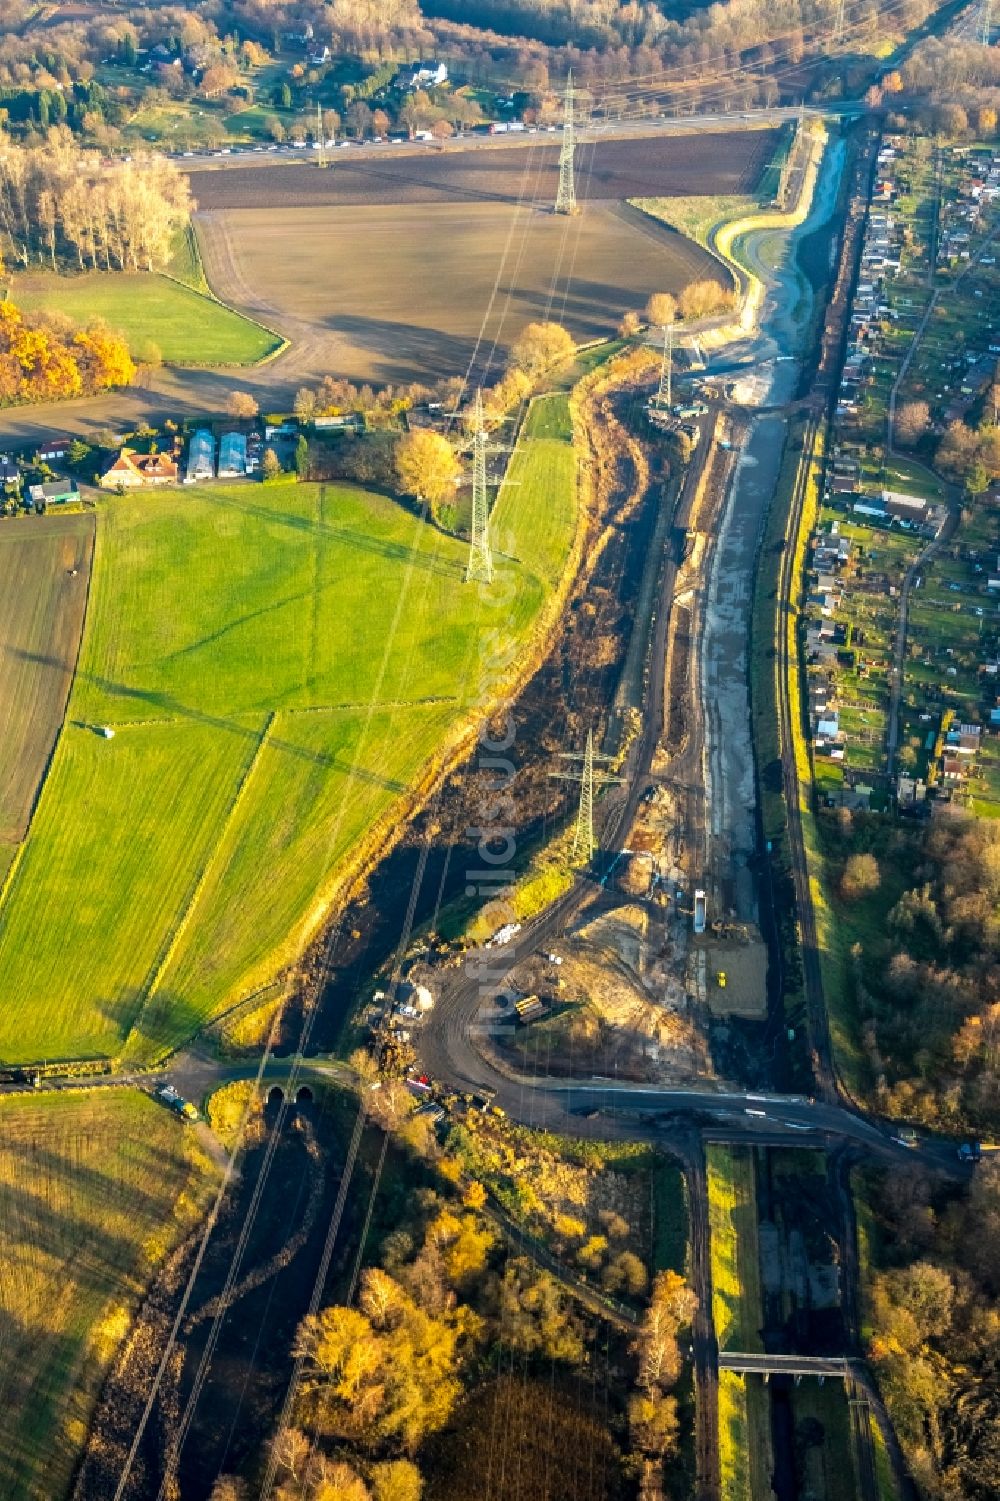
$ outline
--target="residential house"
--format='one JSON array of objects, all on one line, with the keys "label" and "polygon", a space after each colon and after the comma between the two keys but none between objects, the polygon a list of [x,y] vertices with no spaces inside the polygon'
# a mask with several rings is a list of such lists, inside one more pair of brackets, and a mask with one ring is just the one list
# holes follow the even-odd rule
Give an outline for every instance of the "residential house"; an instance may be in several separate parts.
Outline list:
[{"label": "residential house", "polygon": [[74,440],[65,436],[60,436],[45,440],[39,447],[37,455],[39,462],[46,463],[58,462],[66,457]]},{"label": "residential house", "polygon": [[145,486],[176,484],[178,480],[178,465],[172,456],[166,453],[142,454],[125,446],[100,477],[99,483],[102,488],[110,490],[139,488]]},{"label": "residential house", "polygon": [[442,62],[430,60],[418,63],[412,70],[403,70],[399,76],[399,85],[409,90],[426,89],[442,85],[448,81],[448,67]]}]

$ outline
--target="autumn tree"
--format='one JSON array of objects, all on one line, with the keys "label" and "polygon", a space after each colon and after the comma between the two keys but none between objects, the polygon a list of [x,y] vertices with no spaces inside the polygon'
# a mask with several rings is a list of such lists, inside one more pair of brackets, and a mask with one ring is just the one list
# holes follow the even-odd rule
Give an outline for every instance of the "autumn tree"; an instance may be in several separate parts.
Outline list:
[{"label": "autumn tree", "polygon": [[957,419],[949,424],[938,446],[936,458],[937,467],[945,473],[963,479],[975,462],[978,441],[976,433],[961,420]]},{"label": "autumn tree", "polygon": [[712,279],[703,279],[689,284],[682,292],[679,299],[679,306],[682,316],[686,319],[696,319],[713,315],[728,309],[734,305],[734,294]]},{"label": "autumn tree", "polygon": [[456,483],[461,471],[459,462],[450,443],[442,435],[427,429],[418,428],[402,437],[396,445],[395,462],[398,479],[403,491],[426,500],[435,508],[454,496]]},{"label": "autumn tree", "polygon": [[438,1431],[447,1422],[462,1391],[458,1373],[466,1343],[478,1333],[478,1323],[470,1310],[462,1304],[432,1315],[385,1272],[370,1268],[363,1275],[358,1308],[331,1307],[303,1321],[295,1347],[305,1364],[303,1387],[304,1410],[312,1427],[324,1436],[365,1442],[396,1441],[411,1454],[428,1434]]},{"label": "autumn tree", "polygon": [[930,423],[930,409],[928,403],[922,400],[914,400],[905,403],[895,411],[894,435],[905,447],[914,447],[928,430]]},{"label": "autumn tree", "polygon": [[841,894],[846,901],[856,901],[878,889],[880,882],[879,864],[871,853],[855,853],[848,856],[840,883]]},{"label": "autumn tree", "polygon": [[677,313],[677,300],[672,294],[664,292],[652,293],[645,307],[645,317],[648,324],[663,328],[675,321]]},{"label": "autumn tree", "polygon": [[639,1361],[639,1385],[648,1390],[655,1388],[666,1389],[674,1385],[680,1370],[680,1354],[677,1342],[678,1331],[690,1323],[697,1305],[695,1294],[676,1272],[666,1271],[658,1274],[654,1282],[648,1309],[640,1326],[634,1345]]},{"label": "autumn tree", "polygon": [[247,1501],[248,1494],[245,1482],[236,1477],[228,1476],[219,1476],[214,1483],[210,1494],[209,1501]]},{"label": "autumn tree", "polygon": [[511,364],[525,373],[533,382],[553,367],[571,358],[576,348],[571,336],[560,324],[550,321],[529,323],[511,346],[510,355]]},{"label": "autumn tree", "polygon": [[267,447],[264,452],[261,466],[262,478],[266,481],[274,480],[282,474],[282,466],[275,451],[272,447]]},{"label": "autumn tree", "polygon": [[251,393],[244,391],[232,391],[227,399],[226,409],[229,416],[235,419],[248,420],[255,418],[259,412],[259,405],[257,400]]},{"label": "autumn tree", "polygon": [[43,253],[53,260],[57,253],[74,257],[80,269],[154,270],[167,264],[179,229],[188,223],[193,206],[188,181],[175,164],[161,154],[142,153],[123,160],[105,161],[99,152],[82,150],[65,124],[51,127],[42,145],[18,146],[0,136],[0,235],[10,258],[27,267],[33,255]]},{"label": "autumn tree", "polygon": [[411,1461],[400,1459],[373,1465],[371,1472],[371,1483],[375,1501],[420,1501],[423,1494],[423,1482],[420,1472]]}]

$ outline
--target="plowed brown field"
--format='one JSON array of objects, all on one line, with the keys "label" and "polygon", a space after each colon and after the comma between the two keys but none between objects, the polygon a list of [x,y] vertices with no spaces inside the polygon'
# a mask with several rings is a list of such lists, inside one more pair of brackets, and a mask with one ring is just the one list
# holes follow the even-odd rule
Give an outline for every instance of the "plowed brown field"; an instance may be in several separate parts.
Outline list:
[{"label": "plowed brown field", "polygon": [[575,219],[499,202],[391,206],[234,210],[200,216],[198,226],[207,275],[218,296],[288,335],[293,347],[277,366],[301,385],[329,371],[355,380],[398,383],[460,373],[471,363],[479,376],[503,361],[507,347],[531,319],[550,317],[564,324],[578,341],[611,334],[627,308],[640,310],[652,291],[677,291],[692,280],[717,275],[718,265],[698,246],[623,204],[592,202]]},{"label": "plowed brown field", "polygon": [[[558,138],[547,136],[520,138],[517,144],[487,140],[472,148],[452,147],[442,151],[428,147],[333,151],[328,169],[295,162],[197,171],[190,173],[191,188],[200,207],[207,210],[266,206],[275,209],[321,205],[363,205],[492,201],[553,203],[558,181]],[[776,130],[745,130],[656,137],[612,138],[580,144],[577,151],[577,194],[580,199],[622,200],[634,197],[733,194],[751,190],[774,153]]]},{"label": "plowed brown field", "polygon": [[87,513],[3,523],[0,533],[0,744],[0,847],[17,843],[23,838],[36,795],[62,721],[82,631],[94,541],[94,514]]}]

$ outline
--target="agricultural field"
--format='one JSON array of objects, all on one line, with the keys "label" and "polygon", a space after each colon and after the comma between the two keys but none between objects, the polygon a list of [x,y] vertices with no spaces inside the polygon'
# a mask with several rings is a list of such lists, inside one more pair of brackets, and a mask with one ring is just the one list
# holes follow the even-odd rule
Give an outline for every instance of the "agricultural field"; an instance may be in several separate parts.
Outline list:
[{"label": "agricultural field", "polygon": [[80,514],[5,523],[0,532],[0,736],[5,752],[0,760],[0,882],[4,873],[4,855],[24,838],[34,801],[61,726],[83,628],[95,528],[93,515]]},{"label": "agricultural field", "polygon": [[123,333],[135,360],[145,359],[149,344],[154,344],[165,361],[181,365],[253,365],[278,348],[280,339],[241,314],[169,277],[153,273],[100,272],[71,276],[40,272],[10,278],[9,294],[24,311],[61,312],[80,325],[99,319]]},{"label": "agricultural field", "polygon": [[[538,137],[511,143],[497,141],[439,151],[422,147],[356,155],[352,150],[337,153],[327,171],[300,162],[189,172],[192,191],[202,210],[249,208],[263,204],[279,210],[323,205],[362,206],[482,201],[553,204],[558,184],[558,144]],[[580,144],[577,154],[577,196],[583,200],[624,200],[643,196],[722,195],[752,192],[773,157],[780,130],[761,129],[603,140]]]},{"label": "agricultural field", "polygon": [[198,215],[197,229],[208,278],[218,295],[289,334],[303,381],[333,370],[352,379],[396,384],[445,376],[496,360],[530,320],[549,317],[564,324],[579,342],[612,335],[626,310],[640,311],[652,290],[679,291],[691,281],[719,275],[718,265],[704,250],[665,226],[657,225],[624,203],[594,202],[575,220],[504,202],[475,200],[432,204],[290,206],[278,214],[271,205]]},{"label": "agricultural field", "polygon": [[481,631],[497,632],[514,647],[525,639],[560,572],[575,528],[573,449],[568,442],[535,440],[512,458],[521,483],[507,488],[494,510],[499,565],[511,584],[493,597],[463,584],[466,548],[381,496],[349,488],[286,483],[118,498],[101,506],[88,620],[66,728],[0,913],[0,983],[9,1000],[0,1029],[0,1057],[15,1062],[47,1057],[120,1056],[139,1062],[159,1055],[227,1005],[253,993],[299,953],[327,911],[347,861],[383,833],[422,769],[490,686],[468,670],[478,663]]},{"label": "agricultural field", "polygon": [[138,1092],[95,1090],[85,1093],[0,1098],[0,1238],[4,1247],[4,1274],[0,1281],[0,1323],[3,1357],[0,1363],[0,1491],[7,1501],[48,1501],[63,1494],[84,1438],[102,1378],[128,1328],[131,1316],[152,1274],[196,1220],[215,1181],[215,1171],[198,1150],[196,1138],[165,1110]]}]

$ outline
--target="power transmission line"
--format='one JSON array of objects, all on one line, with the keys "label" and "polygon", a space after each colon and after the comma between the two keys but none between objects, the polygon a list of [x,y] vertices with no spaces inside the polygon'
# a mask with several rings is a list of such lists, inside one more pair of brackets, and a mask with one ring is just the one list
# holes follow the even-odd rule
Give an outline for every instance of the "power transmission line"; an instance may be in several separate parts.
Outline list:
[{"label": "power transmission line", "polygon": [[578,212],[578,207],[575,190],[574,158],[576,141],[575,136],[574,102],[575,93],[571,70],[568,76],[564,100],[564,117],[559,162],[559,179],[554,212],[562,214],[574,214]]},{"label": "power transmission line", "polygon": [[[593,812],[595,787],[621,782],[622,778],[595,768],[595,761],[612,761],[611,757],[595,756],[593,736],[593,731],[589,729],[580,771],[549,773],[556,779],[580,782],[580,795],[573,841],[570,856],[571,863],[589,864],[597,847],[595,838]],[[579,753],[563,753],[564,759],[580,759]]]},{"label": "power transmission line", "polygon": [[672,370],[673,348],[673,322],[664,324],[664,344],[658,392],[656,399],[656,405],[670,407],[672,403]]},{"label": "power transmission line", "polygon": [[472,508],[470,550],[465,578],[467,582],[493,583],[493,565],[489,534],[489,507],[486,470],[487,440],[483,414],[481,389],[477,389],[474,408]]}]

